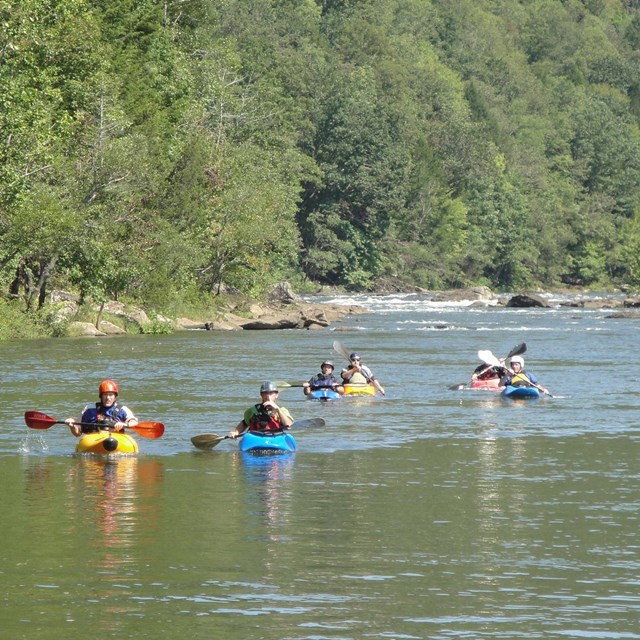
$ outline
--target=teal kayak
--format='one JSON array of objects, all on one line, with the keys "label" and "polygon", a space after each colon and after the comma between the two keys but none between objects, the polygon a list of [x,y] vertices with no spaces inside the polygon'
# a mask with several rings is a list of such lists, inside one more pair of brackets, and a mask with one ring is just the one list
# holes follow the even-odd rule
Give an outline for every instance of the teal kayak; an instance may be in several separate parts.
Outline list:
[{"label": "teal kayak", "polygon": [[256,432],[247,432],[240,438],[239,443],[240,451],[256,453],[277,453],[294,452],[297,448],[296,442],[293,436],[288,433],[267,433],[263,434]]},{"label": "teal kayak", "polygon": [[508,385],[503,390],[501,393],[503,397],[511,398],[515,399],[520,398],[539,398],[541,394],[539,390],[535,387],[531,386],[527,387],[516,387]]}]

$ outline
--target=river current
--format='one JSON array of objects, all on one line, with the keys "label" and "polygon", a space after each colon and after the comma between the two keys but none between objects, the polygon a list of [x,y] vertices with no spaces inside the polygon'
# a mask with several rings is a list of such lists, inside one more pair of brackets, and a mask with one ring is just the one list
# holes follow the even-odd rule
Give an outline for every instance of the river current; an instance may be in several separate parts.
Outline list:
[{"label": "river current", "polygon": [[[433,303],[425,295],[330,297],[327,301],[363,305],[368,311],[318,331],[186,332],[164,336],[0,342],[2,518],[0,637],[25,640],[98,638],[250,640],[513,638],[639,638],[640,598],[640,432],[637,349],[640,320],[612,317],[606,295],[595,309],[561,306],[562,296],[549,296],[551,309],[516,309],[460,303]],[[323,403],[305,399],[300,388],[283,386],[279,401],[298,419],[323,416],[326,427],[294,430],[299,449],[294,455],[253,457],[240,454],[229,440],[207,453],[193,448],[190,437],[205,432],[225,433],[235,426],[265,379],[298,383],[314,375],[325,358],[344,365],[332,346],[334,340],[359,353],[384,385],[386,397],[345,399]],[[100,379],[116,378],[123,400],[141,419],[163,421],[167,430],[161,439],[138,438],[139,456],[104,459],[73,454],[74,440],[63,424],[38,432],[24,426],[23,412],[38,409],[61,421],[94,400]],[[468,382],[482,348],[501,356],[525,341],[525,365],[554,396],[530,401],[508,401],[486,391],[448,389]]]}]

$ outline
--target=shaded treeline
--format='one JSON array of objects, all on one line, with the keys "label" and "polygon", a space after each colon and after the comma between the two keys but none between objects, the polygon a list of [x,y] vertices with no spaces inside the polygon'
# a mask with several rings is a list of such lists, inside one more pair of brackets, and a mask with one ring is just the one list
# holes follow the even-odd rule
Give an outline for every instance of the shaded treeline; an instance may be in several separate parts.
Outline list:
[{"label": "shaded treeline", "polygon": [[0,285],[33,309],[40,305],[48,285],[71,287],[95,301],[125,296],[162,310],[217,294],[223,285],[254,296],[281,278],[367,289],[386,277],[436,289],[483,283],[502,290],[535,285],[639,285],[640,261],[640,10],[637,2],[614,0],[271,0],[0,0]]}]

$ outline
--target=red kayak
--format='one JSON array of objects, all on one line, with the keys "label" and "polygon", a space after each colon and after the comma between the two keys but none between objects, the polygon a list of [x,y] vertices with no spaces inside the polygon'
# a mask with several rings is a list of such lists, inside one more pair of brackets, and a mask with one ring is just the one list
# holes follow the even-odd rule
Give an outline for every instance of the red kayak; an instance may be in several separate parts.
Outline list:
[{"label": "red kayak", "polygon": [[500,384],[500,378],[495,378],[483,379],[478,379],[471,382],[470,387],[473,389],[481,389],[493,391],[500,391],[504,388]]}]

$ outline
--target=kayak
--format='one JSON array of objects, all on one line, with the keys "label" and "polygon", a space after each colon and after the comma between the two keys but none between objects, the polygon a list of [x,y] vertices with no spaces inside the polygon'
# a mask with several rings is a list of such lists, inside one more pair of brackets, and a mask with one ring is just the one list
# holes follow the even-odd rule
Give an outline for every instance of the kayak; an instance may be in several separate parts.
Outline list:
[{"label": "kayak", "polygon": [[532,386],[528,387],[516,387],[508,385],[503,389],[502,394],[503,397],[514,398],[539,398],[541,394],[537,388]]},{"label": "kayak", "polygon": [[481,379],[473,380],[470,385],[470,388],[475,389],[481,389],[495,391],[499,391],[504,388],[500,385],[500,378],[489,378],[491,379],[479,380]]},{"label": "kayak", "polygon": [[138,452],[138,445],[135,439],[128,434],[119,432],[100,431],[100,432],[84,434],[77,443],[76,450],[77,453],[116,454],[133,454]]},{"label": "kayak", "polygon": [[344,384],[344,394],[354,396],[376,396],[376,387],[372,384]]},{"label": "kayak", "polygon": [[293,436],[288,433],[264,434],[253,432],[247,432],[239,439],[239,445],[240,451],[256,453],[280,453],[293,452],[297,449],[297,445]]},{"label": "kayak", "polygon": [[308,399],[327,400],[331,400],[340,399],[341,395],[336,391],[332,389],[328,388],[319,388],[311,391],[307,396]]}]

